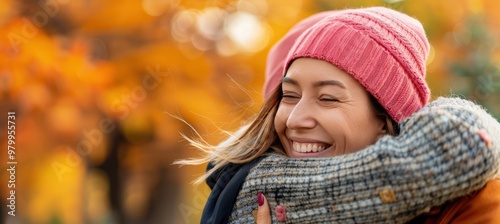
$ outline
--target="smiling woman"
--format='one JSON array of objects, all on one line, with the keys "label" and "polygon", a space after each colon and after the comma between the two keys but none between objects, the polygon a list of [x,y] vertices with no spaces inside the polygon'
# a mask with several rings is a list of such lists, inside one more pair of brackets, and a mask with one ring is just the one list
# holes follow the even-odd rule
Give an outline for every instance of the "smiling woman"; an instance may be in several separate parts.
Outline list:
[{"label": "smiling woman", "polygon": [[371,105],[370,94],[350,75],[325,61],[308,58],[299,58],[292,63],[283,80],[282,89],[282,99],[274,121],[276,131],[287,155],[292,158],[309,157],[323,157],[340,155],[357,151],[376,142],[378,138],[386,134],[385,120],[380,119],[374,110],[375,106]]},{"label": "smiling woman", "polygon": [[[422,25],[415,19],[399,12],[384,7],[374,7],[327,12],[312,17],[303,22],[271,50],[268,71],[277,71],[267,74],[265,89],[266,101],[256,117],[229,140],[218,146],[209,146],[193,141],[194,145],[208,154],[203,159],[178,162],[192,165],[209,161],[207,173],[197,181],[205,180],[212,190],[203,212],[201,223],[248,223],[253,221],[303,223],[349,223],[406,222],[429,211],[432,206],[445,206],[444,211],[458,211],[463,204],[469,204],[467,195],[484,195],[500,185],[500,181],[492,179],[499,170],[499,148],[492,145],[489,137],[481,137],[483,131],[493,136],[493,143],[499,140],[500,124],[478,106],[464,100],[441,99],[428,105],[431,93],[425,81],[426,68],[425,64],[430,48]],[[494,194],[497,199],[476,203],[481,199],[472,200],[475,207],[467,211],[480,211],[487,207],[492,209],[479,218],[495,218],[491,215],[500,212],[500,194]],[[459,213],[444,213],[443,217],[460,217]],[[258,219],[251,216],[258,204]],[[444,205],[452,198],[459,202]]]}]

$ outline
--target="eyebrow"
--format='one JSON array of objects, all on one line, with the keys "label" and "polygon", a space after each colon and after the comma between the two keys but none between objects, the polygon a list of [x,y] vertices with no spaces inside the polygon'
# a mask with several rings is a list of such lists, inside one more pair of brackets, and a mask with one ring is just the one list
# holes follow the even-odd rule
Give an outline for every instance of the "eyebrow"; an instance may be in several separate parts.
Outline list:
[{"label": "eyebrow", "polygon": [[298,86],[298,82],[295,80],[288,77],[283,77],[281,82],[283,83],[287,83],[291,84],[296,85]]},{"label": "eyebrow", "polygon": [[[316,87],[326,86],[330,85],[337,86],[343,89],[346,89],[346,86],[342,83],[336,80],[325,80],[323,81],[317,81],[313,83],[313,86]],[[282,83],[287,83],[295,85],[299,85],[297,81],[291,78],[287,77],[283,77],[282,79]]]},{"label": "eyebrow", "polygon": [[346,86],[342,83],[336,80],[326,80],[324,81],[318,81],[313,83],[313,86],[316,87],[326,86],[330,85],[337,86],[343,89],[346,89]]}]

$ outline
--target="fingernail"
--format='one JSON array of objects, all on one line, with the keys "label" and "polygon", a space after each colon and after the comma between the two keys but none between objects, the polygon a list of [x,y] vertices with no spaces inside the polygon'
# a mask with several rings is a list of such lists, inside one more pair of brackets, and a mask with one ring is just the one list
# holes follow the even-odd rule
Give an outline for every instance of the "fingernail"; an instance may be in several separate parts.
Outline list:
[{"label": "fingernail", "polygon": [[258,200],[258,206],[262,206],[264,203],[264,198],[263,194],[259,192],[257,196]]}]

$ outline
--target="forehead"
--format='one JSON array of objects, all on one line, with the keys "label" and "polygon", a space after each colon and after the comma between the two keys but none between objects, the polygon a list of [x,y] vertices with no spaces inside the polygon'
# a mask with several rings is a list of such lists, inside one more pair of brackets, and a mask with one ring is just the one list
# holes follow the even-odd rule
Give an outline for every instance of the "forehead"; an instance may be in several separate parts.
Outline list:
[{"label": "forehead", "polygon": [[310,58],[300,58],[293,61],[282,80],[283,83],[288,83],[292,84],[297,85],[304,83],[310,82],[318,84],[335,85],[346,88],[350,84],[359,84],[351,75],[328,62],[322,60]]}]

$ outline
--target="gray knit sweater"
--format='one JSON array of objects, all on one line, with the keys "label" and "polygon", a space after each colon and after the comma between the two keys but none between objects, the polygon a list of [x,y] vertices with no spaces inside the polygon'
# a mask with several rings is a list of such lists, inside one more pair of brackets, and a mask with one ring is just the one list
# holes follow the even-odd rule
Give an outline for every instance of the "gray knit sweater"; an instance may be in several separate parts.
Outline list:
[{"label": "gray knit sweater", "polygon": [[438,205],[442,204],[448,200],[465,195],[484,186],[486,182],[498,174],[500,151],[500,124],[478,105],[466,100],[455,98],[439,98],[401,123],[401,133],[399,137],[385,136],[374,145],[361,151],[343,156],[325,158],[291,159],[276,155],[265,158],[251,170],[239,194],[230,219],[230,223],[255,223],[251,212],[257,208],[257,193],[263,191],[270,205],[273,223],[277,223],[274,209],[278,204],[286,208],[286,223],[404,223]]}]

